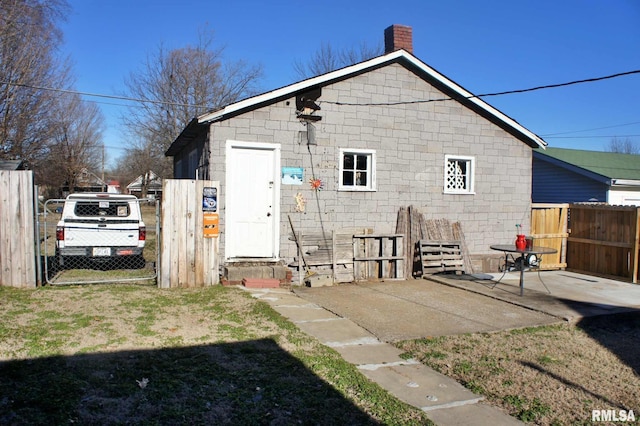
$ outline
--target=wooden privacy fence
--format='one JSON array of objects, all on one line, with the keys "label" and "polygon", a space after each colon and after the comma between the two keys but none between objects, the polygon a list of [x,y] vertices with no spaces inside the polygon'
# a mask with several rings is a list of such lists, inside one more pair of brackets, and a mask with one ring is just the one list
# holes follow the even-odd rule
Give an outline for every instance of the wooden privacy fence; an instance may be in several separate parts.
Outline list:
[{"label": "wooden privacy fence", "polygon": [[640,260],[640,207],[578,204],[571,204],[569,221],[570,229],[567,251],[567,267],[573,270],[613,277],[621,277],[634,283],[638,283],[638,264]]},{"label": "wooden privacy fence", "polygon": [[567,223],[569,204],[532,204],[531,221],[531,237],[533,237],[535,246],[548,247],[556,249],[558,253],[543,256],[539,269],[558,269],[567,267],[566,258],[568,231]]},{"label": "wooden privacy fence", "polygon": [[[208,202],[213,198],[208,196],[206,203],[204,194],[210,195],[211,188],[215,188],[215,193],[219,194],[219,182],[199,180],[163,180],[163,196],[161,217],[162,231],[160,266],[158,276],[158,286],[162,288],[185,287],[199,287],[216,284],[219,280],[218,238],[216,229],[218,222],[210,216],[217,216],[217,206],[215,212],[213,205]],[[211,211],[205,212],[204,204]]]},{"label": "wooden privacy fence", "polygon": [[0,285],[16,287],[36,287],[37,281],[35,239],[34,200],[33,171],[10,171],[0,170]]}]

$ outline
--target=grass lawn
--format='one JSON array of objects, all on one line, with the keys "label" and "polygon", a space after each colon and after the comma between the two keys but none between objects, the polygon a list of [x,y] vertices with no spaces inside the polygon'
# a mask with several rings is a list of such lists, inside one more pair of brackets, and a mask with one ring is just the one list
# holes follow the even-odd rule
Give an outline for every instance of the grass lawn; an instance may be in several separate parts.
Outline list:
[{"label": "grass lawn", "polygon": [[413,358],[457,380],[473,391],[486,396],[488,403],[502,407],[512,415],[529,424],[542,425],[571,425],[592,424],[592,410],[633,411],[636,422],[624,424],[640,424],[640,311],[628,314],[610,315],[585,319],[576,324],[567,324],[529,328],[502,332],[441,337],[401,342],[396,345],[407,352],[403,356]]},{"label": "grass lawn", "polygon": [[303,333],[263,302],[252,298],[242,290],[218,286],[201,289],[161,290],[151,286],[117,285],[46,287],[33,290],[0,288],[0,424],[350,424],[430,424],[425,413],[399,401],[367,379],[353,366],[345,362],[336,352]]}]

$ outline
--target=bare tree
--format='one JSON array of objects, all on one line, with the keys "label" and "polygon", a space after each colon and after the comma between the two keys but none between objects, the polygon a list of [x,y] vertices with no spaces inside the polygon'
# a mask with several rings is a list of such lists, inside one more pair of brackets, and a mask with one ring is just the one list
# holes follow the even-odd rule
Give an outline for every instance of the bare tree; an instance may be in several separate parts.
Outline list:
[{"label": "bare tree", "polygon": [[104,118],[99,108],[93,103],[83,101],[78,95],[69,95],[58,97],[58,104],[51,112],[54,125],[46,159],[43,163],[37,165],[36,173],[54,192],[66,184],[72,191],[77,185],[79,176],[86,170],[97,175],[100,173],[103,157],[103,144],[102,137],[104,125]]},{"label": "bare tree", "polygon": [[368,44],[365,42],[361,42],[357,48],[352,47],[341,51],[341,59],[344,66],[352,65],[356,63],[371,59],[378,56],[382,55],[384,52],[384,48],[381,42],[373,46]]},{"label": "bare tree", "polygon": [[[262,76],[262,66],[249,66],[244,61],[233,62],[225,62],[223,58],[224,48],[213,48],[213,33],[205,29],[200,31],[198,45],[167,51],[161,45],[155,54],[148,56],[142,70],[131,74],[125,82],[128,91],[127,96],[154,101],[140,103],[129,109],[122,119],[132,139],[138,141],[133,149],[150,154],[150,161],[146,163],[160,176],[170,176],[172,168],[171,160],[164,158],[164,153],[173,141],[192,118],[203,113],[220,107],[256,93],[256,85]],[[139,170],[139,174],[146,170]]]},{"label": "bare tree", "polygon": [[57,93],[42,89],[48,87],[69,88],[70,76],[68,63],[57,61],[55,54],[62,40],[62,33],[56,25],[57,21],[63,18],[68,6],[66,0],[2,0],[0,4],[0,158],[25,160],[30,165],[42,160],[47,153],[54,126],[51,121],[51,110],[55,108]]},{"label": "bare tree", "polygon": [[145,145],[141,143],[136,143],[131,147],[127,148],[124,156],[124,160],[119,162],[116,167],[111,173],[112,176],[117,176],[124,190],[127,185],[132,182],[140,176],[142,176],[141,189],[141,198],[146,198],[148,189],[151,182],[151,177],[149,172],[153,169],[155,173],[157,173],[152,165],[155,160],[152,154],[150,145]]},{"label": "bare tree", "polygon": [[630,138],[621,139],[616,137],[611,139],[607,148],[607,151],[611,152],[629,154],[640,154],[640,146],[632,141]]},{"label": "bare tree", "polygon": [[327,73],[343,67],[367,60],[380,55],[384,52],[382,44],[371,46],[363,42],[356,48],[353,47],[341,50],[337,50],[332,47],[330,43],[323,43],[320,47],[311,57],[308,61],[295,60],[293,67],[298,78],[304,79]]}]

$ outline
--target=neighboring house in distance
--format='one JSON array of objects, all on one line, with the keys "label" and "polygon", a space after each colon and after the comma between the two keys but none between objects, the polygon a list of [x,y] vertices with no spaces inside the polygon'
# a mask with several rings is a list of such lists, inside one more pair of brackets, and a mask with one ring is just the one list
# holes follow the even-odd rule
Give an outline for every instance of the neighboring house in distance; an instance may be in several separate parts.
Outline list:
[{"label": "neighboring house in distance", "polygon": [[126,188],[128,194],[136,195],[138,198],[142,198],[142,189],[143,183],[146,178],[147,184],[147,192],[146,197],[150,199],[161,199],[162,189],[162,178],[158,177],[153,171],[148,171],[145,175],[141,175],[128,184]]},{"label": "neighboring house in distance", "polygon": [[63,198],[64,198],[71,193],[86,192],[102,192],[106,191],[107,185],[105,181],[86,168],[83,168],[76,178],[76,183],[73,188],[69,188],[69,184],[65,183],[62,188]]},{"label": "neighboring house in distance", "polygon": [[[220,182],[220,247],[222,263],[228,264],[246,259],[289,263],[297,254],[296,244],[291,239],[290,215],[297,232],[323,232],[330,236],[332,230],[366,228],[385,234],[394,233],[399,209],[410,205],[424,214],[427,219],[445,219],[461,222],[467,245],[477,266],[483,258],[493,258],[489,244],[514,242],[517,224],[528,224],[530,216],[532,149],[547,146],[541,138],[412,55],[412,28],[395,25],[385,29],[385,55],[237,102],[193,119],[167,150],[166,155],[174,158],[174,178],[192,179],[196,176]],[[309,183],[312,178],[322,185],[321,190],[314,189]]]},{"label": "neighboring house in distance", "polygon": [[0,170],[26,170],[27,168],[25,164],[22,160],[0,160]]},{"label": "neighboring house in distance", "polygon": [[533,154],[533,168],[532,201],[538,203],[604,202],[613,205],[640,205],[640,155],[593,151],[556,148],[548,148],[544,151],[536,150]]},{"label": "neighboring house in distance", "polygon": [[113,180],[113,179],[109,181],[107,185],[107,192],[110,193],[121,193],[120,184],[117,180]]}]

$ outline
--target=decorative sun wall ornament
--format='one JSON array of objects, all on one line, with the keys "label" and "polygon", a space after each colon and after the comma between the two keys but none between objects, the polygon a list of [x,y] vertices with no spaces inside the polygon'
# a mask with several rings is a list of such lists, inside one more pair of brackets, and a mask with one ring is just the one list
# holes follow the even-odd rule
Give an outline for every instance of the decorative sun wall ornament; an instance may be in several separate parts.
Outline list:
[{"label": "decorative sun wall ornament", "polygon": [[304,212],[305,210],[306,201],[302,194],[303,193],[298,192],[295,196],[295,200],[296,204],[295,211],[298,212]]},{"label": "decorative sun wall ornament", "polygon": [[313,178],[312,177],[309,181],[310,185],[312,189],[318,191],[323,189],[323,183],[321,179]]}]

